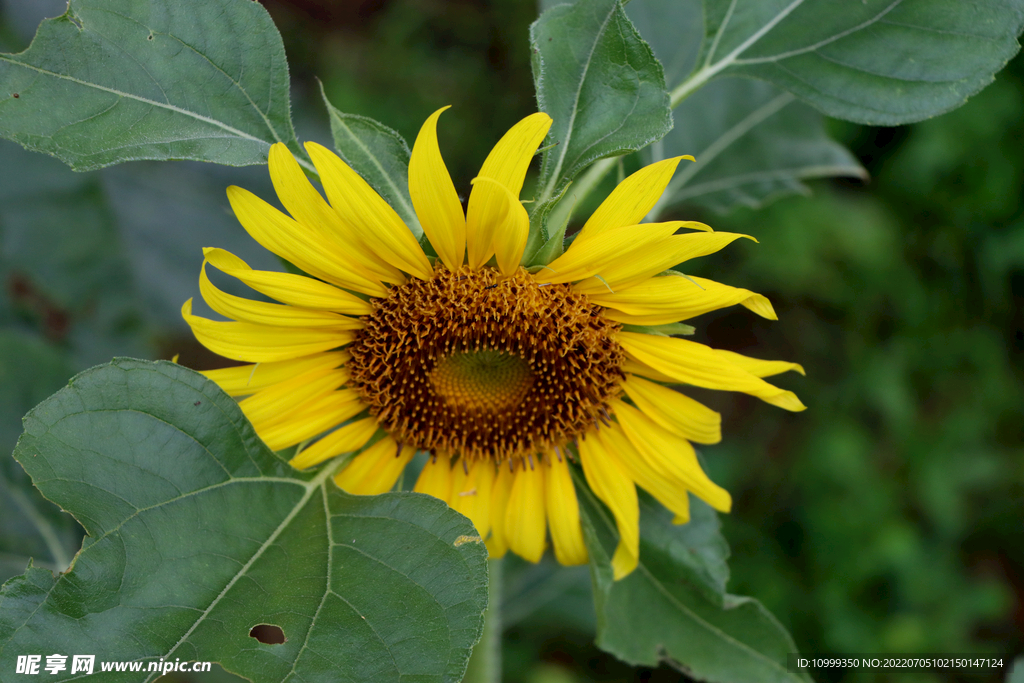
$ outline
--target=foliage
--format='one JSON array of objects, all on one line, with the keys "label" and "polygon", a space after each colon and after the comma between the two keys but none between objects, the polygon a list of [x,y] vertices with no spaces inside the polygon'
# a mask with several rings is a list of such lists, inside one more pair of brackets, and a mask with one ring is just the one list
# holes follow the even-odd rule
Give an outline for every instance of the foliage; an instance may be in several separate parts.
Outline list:
[{"label": "foliage", "polygon": [[[4,653],[48,651],[57,643],[71,652],[114,653],[123,660],[150,662],[178,657],[219,663],[253,680],[283,680],[293,675],[310,680],[397,680],[410,675],[429,682],[461,679],[486,606],[486,554],[473,526],[435,499],[405,492],[370,498],[349,496],[329,482],[333,468],[300,474],[262,445],[235,402],[208,379],[174,364],[118,360],[82,374],[30,413],[15,455],[42,493],[81,520],[89,537],[68,571],[58,576],[34,567],[5,585],[0,597]],[[249,632],[260,623],[281,627],[287,640],[281,645],[260,645]]]},{"label": "foliage", "polygon": [[[597,633],[597,645],[629,662],[651,667],[664,660],[704,680],[797,680],[783,663],[787,652],[964,651],[1021,647],[1007,634],[1010,583],[1020,580],[1020,444],[1019,344],[1023,225],[1018,206],[1024,167],[1012,144],[1019,137],[1024,87],[1003,79],[957,112],[914,127],[894,157],[878,160],[863,128],[841,128],[857,156],[829,137],[824,114],[874,124],[906,123],[954,109],[985,86],[1015,52],[1024,16],[1021,1],[871,0],[838,5],[824,0],[580,0],[547,9],[526,33],[529,10],[493,9],[519,18],[511,46],[477,45],[481,53],[532,56],[537,105],[555,118],[536,184],[531,243],[545,258],[559,253],[572,206],[583,216],[611,170],[691,153],[651,216],[744,208],[706,222],[759,237],[760,248],[742,247],[714,276],[770,295],[784,322],[770,333],[741,312],[716,313],[698,321],[701,338],[741,352],[757,336],[759,352],[803,362],[811,378],[797,388],[812,410],[800,417],[768,415],[742,400],[708,397],[746,436],[706,450],[711,475],[736,493],[736,513],[722,522],[736,552],[732,589],[758,596],[768,606],[726,593],[727,551],[715,514],[695,504],[693,523],[673,528],[653,505],[645,505],[641,571],[617,584],[608,577],[606,550],[615,542],[602,508],[581,489],[591,555],[595,620],[580,613],[588,599],[585,575],[544,568],[508,572],[510,588],[529,582],[534,605],[512,612],[512,633],[549,630],[551,615]],[[36,566],[4,588],[0,667],[17,651],[48,648],[57,632],[87,647],[141,659],[188,651],[256,680],[335,679],[341,666],[354,680],[420,674],[428,680],[459,680],[483,610],[482,552],[465,521],[435,501],[406,493],[357,500],[325,484],[329,471],[299,475],[262,447],[232,401],[190,371],[166,364],[119,361],[85,374],[30,414],[17,456],[40,491],[80,520],[90,535],[68,574],[59,575],[80,541],[75,522],[44,500],[10,461],[1,470],[0,572],[15,576],[33,555]],[[0,270],[9,295],[0,301],[0,444],[13,442],[19,417],[84,366],[126,353],[150,357],[179,346],[177,306],[192,293],[201,246],[228,247],[254,265],[267,265],[225,213],[222,186],[266,182],[208,166],[139,164],[79,176],[5,142],[0,147]],[[283,140],[298,153],[282,37],[262,6],[244,1],[73,0],[64,16],[44,22],[28,52],[0,55],[0,135],[85,171],[137,159],[193,159],[229,165],[262,164],[271,143]],[[342,68],[325,69],[321,113],[340,153],[418,230],[405,189],[406,140],[438,102],[427,64],[498,98],[467,97],[452,119],[477,122],[451,138],[458,187],[494,139],[464,131],[498,130],[530,109],[528,92],[418,35],[416,13],[440,11],[395,1],[375,25],[370,74],[405,80],[394,92],[419,92],[415,103],[380,95]],[[858,155],[877,180],[874,195],[846,185],[758,210],[781,195],[809,192],[806,180],[827,177],[867,178]],[[282,625],[290,640],[282,646],[256,644],[247,629],[260,621]],[[455,35],[485,34],[461,9],[440,22]],[[345,49],[325,32],[322,65],[345,64]],[[284,9],[270,5],[286,37],[300,31]],[[351,545],[396,569],[386,580]],[[144,631],[131,652],[104,643]],[[184,534],[201,521],[209,536]],[[246,624],[229,634],[217,623]],[[258,517],[236,513],[256,504]]]}]

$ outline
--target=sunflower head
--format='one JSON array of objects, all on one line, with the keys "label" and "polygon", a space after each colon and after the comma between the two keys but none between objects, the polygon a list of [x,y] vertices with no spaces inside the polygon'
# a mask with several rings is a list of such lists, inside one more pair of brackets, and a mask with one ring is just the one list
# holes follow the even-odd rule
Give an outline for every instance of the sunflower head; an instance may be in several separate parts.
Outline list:
[{"label": "sunflower head", "polygon": [[[511,550],[536,562],[550,541],[559,562],[575,565],[587,561],[575,486],[588,486],[614,515],[621,539],[612,563],[617,579],[635,569],[639,556],[638,484],[687,522],[691,492],[722,512],[731,508],[730,496],[703,473],[692,444],[720,441],[720,415],[669,387],[678,384],[744,392],[791,411],[804,409],[797,396],[766,383],[764,377],[800,367],[792,363],[759,360],[662,334],[657,328],[736,303],[774,320],[772,306],[761,295],[672,271],[681,262],[717,251],[742,235],[715,232],[695,222],[641,223],[664,190],[680,159],[660,160],[625,179],[589,219],[569,247],[548,263],[524,258],[531,223],[519,196],[529,164],[551,124],[542,112],[525,118],[501,139],[484,162],[464,210],[438,148],[436,128],[441,109],[425,122],[414,145],[409,166],[409,193],[432,258],[394,210],[346,163],[320,145],[306,144],[327,198],[314,188],[284,144],[272,147],[269,160],[271,178],[289,216],[237,186],[227,191],[237,218],[255,240],[308,275],[257,271],[223,249],[207,249],[199,287],[206,302],[229,321],[214,321],[192,315],[190,299],[182,310],[198,339],[212,351],[249,364],[205,373],[235,397],[267,446],[276,450],[298,446],[292,465],[305,469],[345,454],[334,482],[351,493],[369,495],[389,490],[417,452],[428,455],[414,489],[440,498],[471,519],[495,557]],[[224,293],[207,277],[207,263],[279,303],[253,301]]]}]

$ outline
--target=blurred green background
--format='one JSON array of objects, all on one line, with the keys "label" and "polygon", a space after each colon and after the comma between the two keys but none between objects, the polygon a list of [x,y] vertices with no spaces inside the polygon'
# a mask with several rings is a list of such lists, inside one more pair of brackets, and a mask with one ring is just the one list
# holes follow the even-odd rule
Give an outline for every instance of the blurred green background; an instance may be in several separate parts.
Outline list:
[{"label": "blurred green background", "polygon": [[[690,267],[689,272],[763,293],[772,300],[781,320],[767,322],[740,308],[698,318],[698,341],[760,357],[799,361],[808,373],[777,382],[799,394],[810,410],[793,416],[742,395],[693,392],[723,415],[724,441],[703,451],[712,477],[734,493],[735,505],[723,524],[733,551],[730,591],[762,599],[807,653],[1020,653],[1024,648],[1024,238],[1024,60],[1017,58],[988,88],[951,114],[896,130],[832,123],[832,133],[861,159],[872,180],[815,182],[813,196],[780,198],[765,209],[741,208],[723,216],[692,210],[685,217],[755,236],[761,244],[739,243]],[[9,453],[20,430],[19,417],[81,369],[121,354],[164,359],[177,352],[193,368],[216,363],[191,341],[176,309],[195,292],[202,245],[230,248],[258,268],[274,262],[245,236],[228,212],[223,187],[238,183],[270,197],[265,168],[229,169],[181,163],[136,163],[93,174],[72,174],[59,163],[0,140],[0,448]],[[455,105],[442,121],[440,141],[457,187],[463,191],[502,132],[535,108],[526,32],[537,11],[531,0],[265,0],[283,35],[295,83],[295,115],[300,138],[330,142],[316,78],[337,108],[381,120],[412,140],[425,117],[442,105]],[[677,672],[633,670],[593,648],[587,572],[512,564],[508,570],[505,675],[508,682],[679,680]],[[22,571],[26,554],[60,564],[54,550],[75,545],[75,526],[54,516],[56,539],[42,545],[29,525],[0,527],[0,579]],[[11,52],[25,48],[40,18],[63,12],[60,0],[0,0],[0,48]],[[18,469],[3,458],[1,510],[52,516],[45,503],[19,500]],[[959,681],[925,674],[883,675],[859,673],[820,680]]]}]

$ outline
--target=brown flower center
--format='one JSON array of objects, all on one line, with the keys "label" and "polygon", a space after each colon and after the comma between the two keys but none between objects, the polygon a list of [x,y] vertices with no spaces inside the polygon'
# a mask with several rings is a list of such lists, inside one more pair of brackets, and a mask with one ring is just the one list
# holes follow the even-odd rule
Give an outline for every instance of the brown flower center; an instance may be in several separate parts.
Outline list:
[{"label": "brown flower center", "polygon": [[440,265],[431,280],[411,279],[407,284],[394,287],[386,298],[374,300],[374,312],[362,319],[366,326],[350,346],[350,386],[359,391],[382,427],[400,442],[426,451],[467,458],[519,459],[566,444],[608,415],[608,402],[621,394],[623,350],[612,338],[619,325],[601,316],[600,309],[566,285],[539,286],[523,268],[507,279],[493,269],[449,271]]}]

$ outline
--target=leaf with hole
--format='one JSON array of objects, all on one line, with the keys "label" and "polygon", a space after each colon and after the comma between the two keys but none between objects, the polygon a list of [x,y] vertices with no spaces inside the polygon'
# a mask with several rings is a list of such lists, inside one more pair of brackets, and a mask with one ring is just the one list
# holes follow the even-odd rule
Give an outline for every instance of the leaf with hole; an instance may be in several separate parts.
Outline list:
[{"label": "leaf with hole", "polygon": [[134,159],[189,159],[235,166],[265,163],[270,144],[283,141],[297,151],[290,112],[288,68],[280,35],[263,6],[247,0],[184,0],[172,3],[155,0],[71,0],[65,15],[43,21],[29,49],[19,54],[0,54],[0,135],[28,148],[56,156],[76,170],[90,170]]},{"label": "leaf with hole", "polygon": [[[234,401],[198,374],[171,363],[120,360],[85,372],[30,413],[15,455],[44,495],[74,514],[89,534],[68,573],[57,576],[37,567],[4,585],[0,603],[0,670],[13,671],[18,653],[95,653],[98,661],[141,661],[141,673],[116,676],[121,681],[153,681],[158,674],[146,672],[149,662],[183,660],[213,661],[253,681],[459,681],[481,629],[486,597],[486,552],[481,543],[459,543],[459,536],[476,535],[470,523],[436,499],[408,492],[360,498],[342,493],[330,481],[330,467],[311,473],[298,473],[264,447]],[[286,642],[267,645],[249,633],[260,624],[281,629]],[[51,680],[73,678],[66,670]]]}]

